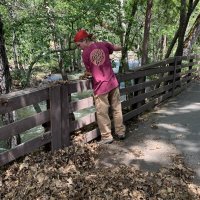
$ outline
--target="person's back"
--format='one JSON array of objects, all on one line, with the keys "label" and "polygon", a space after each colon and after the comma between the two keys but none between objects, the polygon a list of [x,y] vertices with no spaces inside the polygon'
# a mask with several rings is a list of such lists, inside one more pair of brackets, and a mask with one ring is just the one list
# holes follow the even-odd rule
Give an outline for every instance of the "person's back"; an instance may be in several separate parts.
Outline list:
[{"label": "person's back", "polygon": [[121,139],[125,139],[125,127],[123,124],[123,119],[120,99],[119,84],[115,75],[112,69],[111,61],[110,60],[109,55],[113,53],[113,51],[117,51],[121,50],[121,47],[116,46],[107,42],[95,42],[91,40],[91,34],[89,34],[84,30],[79,30],[74,37],[74,41],[78,47],[80,47],[83,51],[82,56],[84,64],[86,68],[86,74],[91,74],[93,78],[93,82],[94,98],[96,110],[98,126],[100,130],[101,134],[101,143],[105,144],[113,142],[113,137],[111,133],[111,122],[108,111],[110,106],[112,109],[112,111],[115,129],[115,134]]},{"label": "person's back", "polygon": [[93,85],[94,93],[97,94],[104,94],[110,91],[118,86],[118,82],[113,71],[109,55],[113,53],[113,45],[107,42],[93,42],[95,43],[91,43],[88,47],[84,48],[82,56],[85,65],[88,72],[92,73],[93,81]]}]

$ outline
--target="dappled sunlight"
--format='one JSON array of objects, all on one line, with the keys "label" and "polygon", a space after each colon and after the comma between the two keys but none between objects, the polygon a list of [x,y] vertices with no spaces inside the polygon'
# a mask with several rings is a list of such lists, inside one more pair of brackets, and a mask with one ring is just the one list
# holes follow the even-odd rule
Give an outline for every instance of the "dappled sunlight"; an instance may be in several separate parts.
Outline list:
[{"label": "dappled sunlight", "polygon": [[[103,157],[102,155],[99,165],[103,164],[105,166],[110,167],[116,164],[122,164],[122,163],[129,166],[133,166],[141,170],[148,170],[152,171],[157,170],[162,166],[165,166],[173,162],[171,157],[180,153],[174,146],[174,145],[168,143],[162,140],[156,140],[156,141],[149,139],[145,139],[142,143],[132,144],[129,143],[129,145],[125,144],[121,146],[117,145],[110,145],[109,148],[106,148],[106,151],[103,151]],[[117,155],[117,160],[116,158]]]},{"label": "dappled sunlight", "polygon": [[194,111],[196,111],[200,110],[200,103],[192,103],[192,104],[182,107],[178,109],[180,111],[178,112],[184,113]]},{"label": "dappled sunlight", "polygon": [[161,165],[169,164],[170,163],[170,159],[169,155],[177,154],[178,153],[174,147],[173,149],[173,145],[168,144],[164,141],[161,140],[157,141],[150,140],[146,140],[144,141],[145,145],[145,148],[141,149],[143,153],[143,156],[140,157],[141,160],[141,158],[146,162],[150,162],[157,163]]},{"label": "dappled sunlight", "polygon": [[165,109],[159,109],[159,110],[155,112],[155,114],[159,114],[170,115],[175,115],[177,113],[176,110],[173,111]]},{"label": "dappled sunlight", "polygon": [[184,127],[180,124],[176,124],[178,123],[174,124],[160,123],[158,123],[157,126],[161,128],[167,129],[169,131],[167,132],[174,133],[178,133],[176,132],[181,133],[188,133],[190,132],[188,128]]},{"label": "dappled sunlight", "polygon": [[182,107],[176,108],[173,109],[172,107],[170,111],[169,108],[162,108],[156,111],[155,113],[157,114],[172,115],[176,115],[180,114],[187,113],[195,111],[200,111],[200,103],[195,102],[195,103],[190,104]]},{"label": "dappled sunlight", "polygon": [[[200,168],[196,170],[196,174],[200,177]],[[199,162],[199,164],[200,164],[200,163]]]},{"label": "dappled sunlight", "polygon": [[191,152],[197,152],[197,154],[200,150],[198,141],[192,141],[194,142],[187,140],[178,140],[173,142],[175,143],[175,144],[183,146],[186,151]]},{"label": "dappled sunlight", "polygon": [[[140,169],[155,170],[172,162],[171,157],[168,155],[174,155],[179,154],[179,153],[172,144],[168,144],[168,143],[162,140],[156,140],[156,141],[149,139],[145,139],[142,143],[125,145],[122,147],[116,146],[114,145],[109,148],[112,152],[109,152],[110,157],[109,155],[102,160],[107,161],[109,156],[109,160],[111,164],[118,162],[122,163],[128,165],[132,165]],[[118,159],[116,161],[114,155],[113,157],[113,152],[114,152],[118,151],[117,155]]]}]

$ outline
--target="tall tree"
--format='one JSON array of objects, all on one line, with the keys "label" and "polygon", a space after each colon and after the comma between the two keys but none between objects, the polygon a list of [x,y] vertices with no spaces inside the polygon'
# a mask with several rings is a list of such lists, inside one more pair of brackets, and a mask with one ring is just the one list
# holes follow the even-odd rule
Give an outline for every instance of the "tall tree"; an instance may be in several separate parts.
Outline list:
[{"label": "tall tree", "polygon": [[129,46],[131,30],[133,25],[134,16],[137,10],[138,1],[132,0],[131,9],[130,18],[128,22],[127,27],[125,30],[124,39],[121,41],[123,41],[122,46],[123,46],[122,51],[121,64],[122,62],[122,68],[126,70],[124,71],[128,71],[128,65],[126,61],[127,57],[127,54]]},{"label": "tall tree", "polygon": [[[148,50],[149,38],[150,28],[151,20],[151,16],[152,12],[151,14],[153,4],[153,0],[149,0],[147,1],[146,12],[145,20],[144,33],[143,37],[142,52],[142,59],[141,64],[143,65],[147,64],[148,60]],[[139,78],[135,80],[135,83],[140,83],[145,82],[146,78],[147,77],[141,77],[143,78]],[[135,92],[134,96],[135,95],[136,96],[141,93],[145,93],[145,89],[143,89],[143,90],[139,92]],[[141,104],[145,104],[145,100],[142,101],[142,102],[137,105],[138,107]]]},{"label": "tall tree", "polygon": [[191,53],[192,49],[192,48],[194,44],[197,40],[200,35],[200,14],[199,14],[196,19],[186,38],[184,42],[184,47],[183,54],[185,55],[189,55]]},{"label": "tall tree", "polygon": [[[1,13],[0,16],[0,95],[3,94],[9,93],[11,88],[11,83],[12,81],[10,73],[8,60],[6,52],[5,44],[3,27],[3,23],[1,19]],[[5,125],[6,124],[13,122],[13,113],[11,112],[12,113],[8,113],[1,115],[2,121]],[[8,142],[10,147],[13,147],[20,143],[20,139],[19,135],[18,135],[9,139]]]},{"label": "tall tree", "polygon": [[[183,47],[185,32],[187,27],[186,16],[187,16],[186,13],[186,0],[181,0],[180,18],[179,24],[178,39],[178,44],[175,54],[175,56],[182,56],[183,51]],[[190,1],[191,3],[191,0]]]},{"label": "tall tree", "polygon": [[165,56],[165,58],[168,58],[170,55],[172,51],[172,50],[176,43],[178,38],[178,45],[176,50],[175,55],[182,55],[183,51],[183,45],[185,33],[191,16],[194,10],[199,2],[199,0],[189,0],[189,4],[188,5],[186,0],[181,0],[181,6],[180,13],[179,26],[174,36],[172,41],[171,42],[167,52]]},{"label": "tall tree", "polygon": [[146,14],[145,21],[144,34],[143,38],[142,51],[142,59],[141,64],[143,65],[147,63],[148,61],[148,52],[149,36],[150,30],[151,18],[152,12],[153,0],[148,0],[147,3]]},{"label": "tall tree", "polygon": [[0,15],[0,83],[1,81],[0,90],[0,94],[7,93],[9,93],[11,86],[12,81],[10,73],[8,60],[6,52],[4,39],[3,24],[1,17],[1,13]]}]

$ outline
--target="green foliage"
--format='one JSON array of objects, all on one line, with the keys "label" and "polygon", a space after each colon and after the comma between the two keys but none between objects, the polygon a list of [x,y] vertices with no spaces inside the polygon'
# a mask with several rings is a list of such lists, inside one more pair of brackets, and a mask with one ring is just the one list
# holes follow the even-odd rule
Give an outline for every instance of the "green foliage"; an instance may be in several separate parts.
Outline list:
[{"label": "green foliage", "polygon": [[[37,64],[42,63],[51,68],[53,63],[53,68],[69,70],[68,69],[80,60],[80,55],[77,51],[50,53],[53,50],[70,48],[68,49],[74,49],[73,36],[78,29],[83,28],[94,34],[98,40],[108,40],[115,43],[121,44],[127,32],[128,23],[132,22],[130,33],[128,40],[128,50],[134,51],[140,59],[141,53],[141,45],[143,40],[143,36],[146,8],[146,0],[139,1],[133,0],[111,0],[107,1],[101,0],[70,0],[66,1],[62,0],[5,0],[0,1],[0,11],[4,24],[7,51],[11,66],[17,58],[18,68],[23,68],[25,72],[22,77],[27,76],[26,72],[36,62]],[[149,54],[150,62],[162,58],[161,47],[160,43],[162,36],[166,36],[168,47],[178,27],[179,14],[180,8],[180,1],[176,0],[164,1],[166,0],[154,0],[150,33]],[[191,19],[191,25],[200,11],[200,8],[197,6]],[[132,14],[132,4],[137,1],[137,10],[134,16]],[[61,60],[63,60],[63,65],[60,66]]]}]

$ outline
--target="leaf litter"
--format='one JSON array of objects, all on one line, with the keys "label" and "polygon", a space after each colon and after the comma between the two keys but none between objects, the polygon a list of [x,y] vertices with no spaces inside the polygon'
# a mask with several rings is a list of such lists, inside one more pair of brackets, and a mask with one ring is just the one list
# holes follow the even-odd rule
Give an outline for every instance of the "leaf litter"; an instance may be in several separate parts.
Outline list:
[{"label": "leaf litter", "polygon": [[200,187],[192,183],[194,175],[193,171],[189,168],[185,166],[180,156],[174,156],[174,164],[167,168],[162,168],[157,172],[150,172],[138,170],[132,166],[122,165],[118,165],[110,167],[97,167],[98,155],[103,152],[106,148],[95,143],[88,144],[78,144],[53,152],[38,151],[1,168],[0,183],[0,199],[13,199],[17,200],[26,199],[47,200],[68,199],[83,200],[81,199],[94,200],[112,199],[121,200],[191,200],[200,199]]}]

